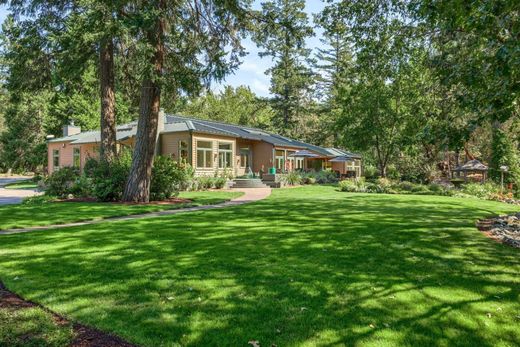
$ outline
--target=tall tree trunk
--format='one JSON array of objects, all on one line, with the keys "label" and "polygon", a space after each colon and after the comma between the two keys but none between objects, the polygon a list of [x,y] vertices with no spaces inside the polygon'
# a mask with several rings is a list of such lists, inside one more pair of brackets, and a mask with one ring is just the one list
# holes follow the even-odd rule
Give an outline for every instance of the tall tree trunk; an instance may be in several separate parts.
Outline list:
[{"label": "tall tree trunk", "polygon": [[116,130],[115,107],[115,97],[114,66],[114,47],[112,38],[102,40],[100,47],[99,62],[100,74],[101,96],[101,117],[100,121],[101,131],[101,140],[100,153],[101,159],[110,162],[117,156],[116,143]]},{"label": "tall tree trunk", "polygon": [[[153,68],[153,74],[144,78],[141,89],[140,110],[136,140],[136,144],[134,150],[131,171],[125,189],[123,197],[123,201],[142,202],[144,203],[149,202],[150,194],[151,173],[156,147],[160,107],[161,88],[159,83],[163,68],[164,54],[164,44],[163,40],[164,28],[164,21],[162,17],[159,17],[154,27],[147,32],[147,38],[149,43],[153,46],[155,51],[151,61]],[[158,1],[159,10],[163,10],[165,6],[165,0]]]}]

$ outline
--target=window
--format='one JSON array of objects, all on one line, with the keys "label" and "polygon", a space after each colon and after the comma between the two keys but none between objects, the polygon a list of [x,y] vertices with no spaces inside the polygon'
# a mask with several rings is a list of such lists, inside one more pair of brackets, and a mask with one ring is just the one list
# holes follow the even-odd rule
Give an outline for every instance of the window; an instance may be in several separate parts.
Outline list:
[{"label": "window", "polygon": [[209,141],[197,141],[197,167],[200,168],[211,168],[213,165],[212,159],[213,149],[213,142]]},{"label": "window", "polygon": [[232,143],[227,143],[219,142],[218,156],[219,160],[219,168],[229,168],[233,166],[232,157]]},{"label": "window", "polygon": [[288,151],[287,154],[287,163],[286,168],[288,171],[292,171],[295,170],[295,159],[292,155],[296,152],[294,151]]},{"label": "window", "polygon": [[188,150],[188,143],[185,141],[181,140],[179,141],[178,158],[180,160],[188,160],[189,153]]},{"label": "window", "polygon": [[53,150],[53,156],[52,154],[53,162],[53,168],[59,168],[60,160],[60,151],[58,149],[54,149],[56,150]]},{"label": "window", "polygon": [[276,150],[275,153],[275,157],[276,169],[280,170],[284,170],[284,163],[285,159],[284,152],[283,150]]},{"label": "window", "polygon": [[245,168],[250,167],[250,149],[247,147],[243,148],[240,148],[240,164],[242,168]]},{"label": "window", "polygon": [[296,158],[295,159],[295,169],[299,170],[303,170],[304,168],[304,158],[298,157]]},{"label": "window", "polygon": [[79,168],[81,164],[81,155],[80,148],[73,148],[73,165],[74,167]]}]

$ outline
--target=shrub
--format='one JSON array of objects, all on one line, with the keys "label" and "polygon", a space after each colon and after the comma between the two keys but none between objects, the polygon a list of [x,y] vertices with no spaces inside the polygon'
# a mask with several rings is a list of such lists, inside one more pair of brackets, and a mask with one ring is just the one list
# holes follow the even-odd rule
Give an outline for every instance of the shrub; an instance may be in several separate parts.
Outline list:
[{"label": "shrub", "polygon": [[92,180],[86,176],[84,175],[80,175],[73,184],[70,190],[71,194],[77,197],[91,197],[92,195]]},{"label": "shrub", "polygon": [[316,178],[314,177],[306,177],[304,183],[307,184],[311,184],[309,185],[316,184]]},{"label": "shrub", "polygon": [[203,190],[211,189],[212,188],[214,184],[214,180],[213,177],[207,176],[199,176],[201,177],[197,177],[198,185],[198,189]]},{"label": "shrub", "polygon": [[178,163],[168,156],[159,156],[154,159],[154,163],[152,168],[152,172],[150,188],[150,196],[151,200],[164,200],[178,194],[180,182],[184,180],[184,170]]},{"label": "shrub", "polygon": [[324,170],[316,172],[315,177],[317,183],[321,184],[334,183],[338,182],[338,178],[336,172],[329,170]]},{"label": "shrub", "polygon": [[85,172],[86,177],[90,178],[92,183],[92,194],[97,200],[104,201],[117,201],[121,200],[129,173],[131,164],[131,153],[128,151],[123,151],[117,159],[109,163],[102,161],[95,163],[91,162],[89,168],[89,173]]},{"label": "shrub", "polygon": [[64,167],[60,169],[55,171],[50,175],[47,178],[45,182],[46,190],[45,194],[52,196],[64,197],[72,193],[72,188],[79,177],[79,172],[76,168],[68,167]]},{"label": "shrub", "polygon": [[407,192],[410,192],[414,189],[415,185],[413,183],[405,181],[401,182],[395,187],[399,190]]},{"label": "shrub", "polygon": [[302,183],[302,178],[299,173],[295,171],[290,171],[285,177],[285,178],[287,184],[292,186],[294,185],[298,185]]},{"label": "shrub", "polygon": [[350,192],[364,192],[368,191],[368,186],[370,186],[370,189],[374,189],[374,184],[372,183],[366,183],[364,179],[362,178],[358,178],[360,179],[350,179],[344,180],[339,182],[339,187],[341,191]]},{"label": "shrub", "polygon": [[500,193],[500,187],[494,183],[488,182],[483,184],[477,183],[469,183],[462,186],[462,193],[483,199],[488,199],[495,195]]},{"label": "shrub", "polygon": [[354,181],[352,180],[343,180],[339,182],[339,187],[341,191],[348,192],[357,192],[357,187]]},{"label": "shrub", "polygon": [[369,164],[366,164],[363,169],[364,177],[368,179],[372,178],[376,178],[379,172],[378,171],[377,167],[374,166]]},{"label": "shrub", "polygon": [[213,184],[214,188],[218,189],[222,189],[225,187],[227,180],[227,178],[225,177],[217,177],[213,178]]},{"label": "shrub", "polygon": [[23,205],[38,205],[47,203],[55,201],[56,197],[47,195],[42,195],[38,196],[33,196],[25,198],[22,202]]}]

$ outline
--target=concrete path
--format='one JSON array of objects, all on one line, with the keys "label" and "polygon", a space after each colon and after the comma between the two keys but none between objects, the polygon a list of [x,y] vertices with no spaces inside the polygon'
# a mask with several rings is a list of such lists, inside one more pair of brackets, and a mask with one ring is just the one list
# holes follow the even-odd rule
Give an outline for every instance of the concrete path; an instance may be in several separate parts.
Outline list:
[{"label": "concrete path", "polygon": [[271,193],[271,188],[241,188],[239,189],[232,189],[229,191],[236,191],[245,193],[242,196],[220,204],[199,206],[170,210],[124,216],[93,220],[73,223],[34,227],[4,230],[0,231],[0,235],[22,233],[45,230],[66,228],[69,227],[90,225],[108,222],[132,220],[170,215],[182,213],[217,209],[240,205],[261,200],[267,198]]},{"label": "concrete path", "polygon": [[0,177],[0,205],[13,204],[17,204],[22,202],[24,198],[42,194],[42,193],[32,189],[14,189],[4,188],[4,186],[8,184],[29,179],[26,177],[14,177],[12,178]]}]

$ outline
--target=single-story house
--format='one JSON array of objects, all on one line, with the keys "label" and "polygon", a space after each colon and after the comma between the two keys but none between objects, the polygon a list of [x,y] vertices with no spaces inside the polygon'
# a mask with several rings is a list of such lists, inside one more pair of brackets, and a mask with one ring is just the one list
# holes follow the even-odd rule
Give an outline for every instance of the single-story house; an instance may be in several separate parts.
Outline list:
[{"label": "single-story house", "polygon": [[[225,170],[235,176],[241,176],[251,173],[267,173],[270,168],[275,167],[277,172],[285,172],[293,170],[331,169],[345,176],[361,176],[361,156],[340,149],[319,147],[259,129],[243,126],[161,113],[158,132],[157,153],[161,155],[168,155],[177,160],[185,160],[194,167],[196,176],[211,175]],[[89,157],[96,158],[99,152],[100,130],[82,132],[78,126],[70,125],[64,127],[63,137],[48,139],[48,172],[51,173],[60,167],[73,166],[82,169]],[[137,121],[116,127],[118,148],[134,146],[137,127]],[[293,156],[300,150],[306,150],[314,154],[312,158]],[[330,160],[338,157],[349,158],[349,161],[330,162]]]}]

